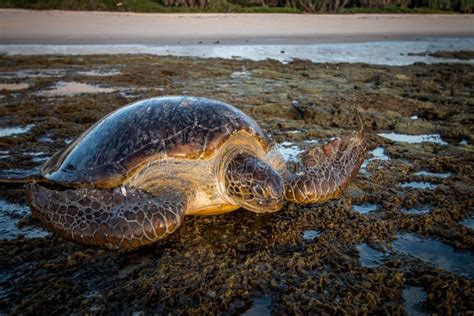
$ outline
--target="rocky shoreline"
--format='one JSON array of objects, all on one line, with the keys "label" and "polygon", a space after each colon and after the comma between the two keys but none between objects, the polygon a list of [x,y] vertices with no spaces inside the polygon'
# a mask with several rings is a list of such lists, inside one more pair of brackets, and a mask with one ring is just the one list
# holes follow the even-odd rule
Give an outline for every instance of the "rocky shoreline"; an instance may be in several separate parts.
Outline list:
[{"label": "rocky shoreline", "polygon": [[12,218],[19,231],[13,238],[0,234],[0,313],[15,314],[55,313],[108,314],[143,312],[147,314],[240,314],[258,308],[266,314],[353,313],[401,314],[408,311],[445,314],[463,314],[474,310],[474,253],[473,206],[474,178],[473,161],[474,121],[473,66],[460,64],[414,65],[401,67],[371,66],[364,64],[315,64],[302,59],[285,64],[272,60],[260,61],[166,57],[143,55],[97,56],[34,56],[30,57],[0,56],[0,170],[15,172],[35,168],[103,115],[134,100],[161,95],[198,95],[222,100],[234,105],[256,119],[290,157],[300,150],[355,128],[354,105],[361,112],[371,153],[355,181],[340,199],[319,205],[303,207],[288,205],[279,213],[262,216],[243,211],[213,217],[188,217],[177,233],[161,243],[132,252],[114,251],[78,245],[50,235],[29,234],[28,230],[41,229],[25,207],[24,193],[21,186],[14,188],[0,187],[0,223]]}]

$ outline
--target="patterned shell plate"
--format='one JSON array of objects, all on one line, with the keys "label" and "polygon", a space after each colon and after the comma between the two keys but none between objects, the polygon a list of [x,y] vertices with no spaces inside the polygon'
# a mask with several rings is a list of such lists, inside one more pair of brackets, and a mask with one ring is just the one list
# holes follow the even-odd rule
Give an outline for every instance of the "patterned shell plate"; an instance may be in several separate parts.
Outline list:
[{"label": "patterned shell plate", "polygon": [[188,159],[204,159],[212,154],[234,133],[244,130],[254,136],[266,147],[271,142],[255,121],[242,112],[225,103],[211,99],[177,96],[148,99],[124,106],[100,120],[64,149],[53,156],[45,165],[42,172],[47,179],[69,187],[85,187],[110,188],[119,185],[136,169],[148,161],[170,157]]}]

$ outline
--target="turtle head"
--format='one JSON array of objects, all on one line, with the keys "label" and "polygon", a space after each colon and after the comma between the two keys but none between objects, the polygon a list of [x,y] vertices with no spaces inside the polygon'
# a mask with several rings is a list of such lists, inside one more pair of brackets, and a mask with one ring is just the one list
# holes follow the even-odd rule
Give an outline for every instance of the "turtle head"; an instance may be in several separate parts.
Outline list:
[{"label": "turtle head", "polygon": [[231,157],[225,168],[224,181],[225,189],[228,195],[233,199],[235,203],[248,210],[259,213],[271,212],[279,210],[282,206],[283,200],[283,189],[282,180],[279,174],[269,165],[252,154],[244,152],[240,152]]}]

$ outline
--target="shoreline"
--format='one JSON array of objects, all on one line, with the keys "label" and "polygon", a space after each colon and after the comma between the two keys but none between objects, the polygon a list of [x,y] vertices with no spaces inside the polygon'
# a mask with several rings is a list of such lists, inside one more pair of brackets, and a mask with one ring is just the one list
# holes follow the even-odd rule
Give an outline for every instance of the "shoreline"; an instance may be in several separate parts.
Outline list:
[{"label": "shoreline", "polygon": [[[190,57],[202,59],[215,58],[229,59],[252,60],[256,61],[270,59],[284,63],[288,63],[296,59],[308,60],[314,63],[363,63],[377,65],[398,66],[414,64],[418,62],[427,63],[458,63],[473,64],[474,60],[471,54],[465,53],[463,58],[457,58],[453,52],[473,52],[474,42],[474,37],[467,38],[425,38],[409,41],[405,40],[393,41],[388,40],[351,43],[328,43],[278,44],[274,43],[270,45],[247,43],[243,45],[225,44],[205,44],[155,45],[132,44],[62,44],[58,45],[44,44],[18,44],[0,45],[0,54],[9,56],[58,55],[68,56],[87,55],[144,55]],[[443,58],[433,55],[434,52],[450,52],[442,54]]]},{"label": "shoreline", "polygon": [[461,38],[474,36],[474,15],[446,14],[357,14],[346,15],[330,14],[271,14],[173,13],[134,13],[87,11],[38,11],[15,9],[0,9],[0,44],[140,44],[163,45],[224,44],[230,45],[291,44],[343,43],[388,40],[414,40],[425,37],[452,37]]},{"label": "shoreline", "polygon": [[360,34],[348,36],[340,34],[320,36],[288,36],[283,37],[279,36],[269,37],[254,36],[242,37],[237,36],[217,37],[171,37],[149,38],[124,37],[116,38],[87,38],[47,37],[38,39],[38,37],[22,37],[21,39],[5,38],[0,35],[0,46],[28,45],[61,46],[87,45],[96,46],[114,46],[131,45],[156,47],[205,46],[256,46],[261,45],[290,46],[294,45],[303,46],[308,46],[322,44],[357,44],[379,42],[413,42],[426,40],[447,39],[469,39],[474,38],[474,34],[463,34],[453,33],[451,34],[425,34],[421,35],[417,34],[393,34],[389,35],[377,34]]}]

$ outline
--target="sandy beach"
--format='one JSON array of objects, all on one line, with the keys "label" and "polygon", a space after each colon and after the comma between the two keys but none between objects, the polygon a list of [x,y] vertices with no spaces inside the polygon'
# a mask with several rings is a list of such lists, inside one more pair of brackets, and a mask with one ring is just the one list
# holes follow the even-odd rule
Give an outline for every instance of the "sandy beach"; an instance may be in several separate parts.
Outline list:
[{"label": "sandy beach", "polygon": [[296,44],[331,42],[355,42],[375,40],[415,39],[422,37],[465,37],[474,36],[474,15],[398,15],[394,14],[346,15],[261,14],[151,14],[95,12],[10,10],[0,10],[0,44],[152,44],[156,45],[203,44]]}]

